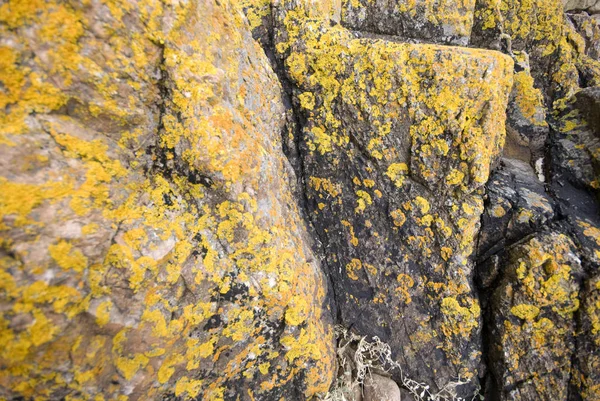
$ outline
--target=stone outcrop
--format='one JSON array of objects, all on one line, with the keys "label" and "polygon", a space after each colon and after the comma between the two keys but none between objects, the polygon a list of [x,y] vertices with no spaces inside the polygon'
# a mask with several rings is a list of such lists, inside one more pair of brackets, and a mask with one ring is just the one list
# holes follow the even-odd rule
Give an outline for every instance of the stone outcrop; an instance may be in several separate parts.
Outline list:
[{"label": "stone outcrop", "polygon": [[598,6],[594,1],[259,0],[113,1],[5,0],[0,9],[0,399],[197,400],[413,399],[418,400],[466,399],[588,401],[600,400],[600,80]]},{"label": "stone outcrop", "polygon": [[0,398],[7,399],[200,399],[299,399],[326,392],[333,378],[334,350],[330,311],[325,308],[326,285],[292,194],[293,174],[281,149],[281,134],[286,130],[281,88],[261,48],[254,42],[242,14],[230,2],[196,1],[168,6],[160,2],[140,3],[23,2],[10,0],[1,6],[2,135],[1,139],[0,222]]},{"label": "stone outcrop", "polygon": [[407,361],[407,373],[440,388],[456,377],[476,378],[481,357],[479,305],[471,283],[473,265],[469,259],[478,229],[482,205],[482,188],[504,141],[505,110],[512,81],[513,60],[497,52],[424,45],[401,44],[375,39],[356,39],[345,29],[308,19],[308,10],[293,4],[276,16],[280,35],[275,45],[289,78],[295,87],[294,96],[303,123],[300,145],[309,215],[324,247],[341,320],[363,335],[375,335],[391,345],[394,356]]}]

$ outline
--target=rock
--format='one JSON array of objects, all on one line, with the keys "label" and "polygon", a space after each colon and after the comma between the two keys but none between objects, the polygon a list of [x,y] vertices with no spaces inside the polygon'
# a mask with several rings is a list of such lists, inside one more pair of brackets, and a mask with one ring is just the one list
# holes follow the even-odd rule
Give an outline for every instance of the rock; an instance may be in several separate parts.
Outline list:
[{"label": "rock", "polygon": [[582,292],[582,298],[583,302],[581,308],[579,324],[581,328],[577,343],[576,364],[576,371],[573,376],[573,380],[578,388],[583,400],[595,400],[600,399],[600,291],[600,275],[596,275],[587,282]]},{"label": "rock", "polygon": [[292,193],[293,174],[281,149],[281,133],[286,130],[281,88],[261,48],[253,41],[244,18],[230,1],[192,1],[168,5],[164,3],[51,1],[27,3],[11,0],[0,5],[0,77],[2,81],[0,167],[0,399],[249,399],[278,400],[285,396],[304,400],[327,391],[333,378],[335,354],[330,312],[325,306],[327,285]]},{"label": "rock", "polygon": [[546,119],[546,111],[543,96],[540,90],[535,87],[534,80],[530,72],[526,53],[522,53],[524,60],[520,63],[519,56],[515,56],[519,71],[514,73],[514,83],[509,102],[507,113],[507,138],[503,153],[504,157],[520,159],[536,167],[539,178],[544,181],[543,163],[544,153],[544,146],[548,136],[549,128]]},{"label": "rock", "polygon": [[[547,224],[554,218],[554,200],[545,191],[543,183],[538,180],[531,166],[519,160],[503,158],[499,166],[492,175],[487,185],[487,197],[479,241],[479,255],[485,255],[491,249],[503,249],[509,244],[527,236]],[[498,241],[504,241],[498,246]]]},{"label": "rock", "polygon": [[400,388],[401,396],[401,400],[404,401],[418,401],[412,393],[407,390],[403,388]]},{"label": "rock", "polygon": [[365,398],[390,400],[430,398],[476,399],[482,387],[486,398],[498,400],[598,400],[600,396],[600,182],[600,74],[597,2],[549,0],[390,1],[386,0],[232,0],[144,1],[4,0],[0,8],[0,400],[295,400],[351,398],[359,401],[364,369],[393,377],[371,376],[365,384]]},{"label": "rock", "polygon": [[553,149],[552,156],[552,165],[555,181],[567,181],[577,187],[600,194],[600,129],[600,114],[598,114],[598,99],[600,99],[600,87],[583,89],[568,100],[558,115],[558,122],[552,134]]},{"label": "rock", "polygon": [[456,2],[445,0],[435,2],[424,0],[411,1],[363,0],[343,0],[342,9],[342,24],[350,29],[358,31],[389,35],[432,42],[458,44],[464,46],[468,45],[472,25],[475,6],[475,0]]},{"label": "rock", "polygon": [[555,201],[545,191],[544,185],[537,178],[531,166],[519,160],[503,159],[500,166],[492,175],[487,185],[487,198],[485,204],[485,211],[482,216],[482,225],[478,239],[478,258],[480,262],[479,275],[483,287],[488,287],[495,278],[497,272],[496,259],[492,257],[519,240],[541,229],[555,218]]},{"label": "rock", "polygon": [[563,0],[564,6],[564,11],[581,10],[585,10],[591,13],[596,13],[600,12],[600,1],[596,0]]},{"label": "rock", "polygon": [[555,232],[544,232],[525,239],[512,248],[507,249],[501,269],[502,279],[492,295],[489,326],[491,369],[495,377],[501,400],[529,400],[536,399],[567,400],[572,358],[575,348],[574,332],[575,328],[574,314],[579,307],[579,277],[581,273],[580,261],[576,256],[574,243],[566,236]]},{"label": "rock", "polygon": [[279,35],[275,45],[294,87],[296,107],[304,123],[300,140],[305,188],[311,220],[324,247],[342,323],[369,337],[376,336],[390,344],[395,357],[406,362],[406,374],[439,389],[460,376],[474,381],[465,391],[474,388],[480,360],[480,308],[472,286],[473,265],[469,258],[472,254],[483,205],[482,197],[483,187],[503,145],[505,110],[512,81],[513,60],[496,52],[429,45],[410,45],[370,39],[356,39],[346,29],[304,16],[311,11],[297,6],[277,15]]},{"label": "rock", "polygon": [[591,16],[585,13],[580,13],[578,14],[569,14],[568,16],[580,36],[584,39],[585,45],[585,54],[596,61],[600,61],[600,15],[595,15]]},{"label": "rock", "polygon": [[364,401],[403,401],[400,389],[396,383],[392,379],[375,374],[370,374],[365,378],[364,387]]},{"label": "rock", "polygon": [[[575,94],[574,98],[574,107],[580,112],[581,116],[585,121],[594,134],[596,139],[600,141],[600,86],[596,86],[594,87],[590,87],[583,89]],[[597,149],[590,149],[593,152]]]},{"label": "rock", "polygon": [[478,47],[496,49],[512,55],[526,54],[531,68],[531,74],[535,81],[535,87],[542,91],[546,106],[559,105],[579,90],[581,86],[600,85],[600,64],[585,54],[585,42],[563,13],[563,4],[561,0],[536,0],[526,3],[515,0],[500,2],[496,0],[483,0],[477,3],[471,39],[471,44]]}]

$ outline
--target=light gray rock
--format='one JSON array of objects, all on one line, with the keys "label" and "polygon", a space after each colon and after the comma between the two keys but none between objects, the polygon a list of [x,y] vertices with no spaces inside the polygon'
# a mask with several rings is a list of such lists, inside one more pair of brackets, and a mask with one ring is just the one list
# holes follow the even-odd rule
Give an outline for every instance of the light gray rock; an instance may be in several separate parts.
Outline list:
[{"label": "light gray rock", "polygon": [[600,0],[564,0],[564,11],[579,10],[585,10],[594,13],[600,12]]},{"label": "light gray rock", "polygon": [[364,401],[402,401],[400,389],[398,385],[392,379],[374,374],[372,374],[365,378],[364,389]]}]

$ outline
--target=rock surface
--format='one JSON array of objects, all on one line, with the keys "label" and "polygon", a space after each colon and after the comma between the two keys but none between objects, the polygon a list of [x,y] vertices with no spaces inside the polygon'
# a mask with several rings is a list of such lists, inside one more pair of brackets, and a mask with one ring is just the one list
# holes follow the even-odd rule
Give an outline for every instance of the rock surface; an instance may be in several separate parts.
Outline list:
[{"label": "rock surface", "polygon": [[288,75],[295,86],[294,96],[303,120],[300,148],[310,218],[324,247],[342,322],[364,335],[376,335],[391,346],[395,357],[407,360],[407,373],[440,388],[457,376],[469,379],[477,376],[481,356],[479,306],[471,282],[473,266],[469,259],[478,229],[482,205],[482,191],[491,167],[504,142],[504,114],[512,81],[513,60],[497,52],[424,45],[401,44],[371,39],[354,39],[348,31],[317,22],[305,22],[297,16],[306,11],[296,5],[280,16],[282,37],[277,45]]},{"label": "rock surface", "polygon": [[[170,2],[153,0],[32,1],[4,0],[0,7],[0,400],[297,400],[346,397],[396,400],[409,393],[428,399],[472,399],[480,394],[494,400],[600,401],[600,80],[598,6],[594,1],[531,0],[428,1],[382,0],[194,0]],[[373,394],[374,387],[386,387],[386,394]]]},{"label": "rock surface", "polygon": [[365,379],[364,388],[364,394],[363,401],[402,401],[401,392],[399,387],[392,379],[375,374],[371,374]]},{"label": "rock surface", "polygon": [[342,25],[354,30],[362,32],[391,35],[408,39],[414,39],[434,42],[467,45],[469,41],[474,16],[475,0],[448,1],[408,0],[391,1],[387,0],[342,0]]},{"label": "rock surface", "polygon": [[505,250],[505,262],[501,262],[501,278],[493,294],[490,307],[491,319],[489,326],[491,368],[495,376],[501,399],[520,400],[547,399],[547,400],[567,400],[574,345],[575,325],[573,317],[579,307],[578,280],[581,268],[572,243],[566,236],[553,232],[544,232],[527,239],[511,248]]},{"label": "rock surface", "polygon": [[1,37],[3,97],[0,194],[1,275],[0,284],[0,399],[167,399],[171,397],[207,399],[301,399],[327,391],[333,377],[334,351],[330,312],[324,306],[327,288],[291,191],[292,173],[281,150],[281,133],[286,130],[281,88],[262,50],[253,40],[242,14],[229,2],[203,1],[169,5],[128,3],[31,2],[12,1],[1,5]]}]

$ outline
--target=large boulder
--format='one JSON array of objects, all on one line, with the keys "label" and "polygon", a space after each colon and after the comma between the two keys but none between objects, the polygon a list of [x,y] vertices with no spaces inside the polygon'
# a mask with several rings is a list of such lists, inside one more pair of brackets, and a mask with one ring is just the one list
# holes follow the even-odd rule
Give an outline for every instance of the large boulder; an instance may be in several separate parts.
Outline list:
[{"label": "large boulder", "polygon": [[292,173],[281,150],[281,135],[285,130],[280,86],[262,50],[253,42],[246,21],[231,1],[147,2],[98,2],[60,1],[26,2],[11,0],[0,5],[0,154],[0,399],[151,399],[186,398],[209,399],[305,399],[328,390],[334,370],[334,347],[330,313],[324,306],[327,288],[291,191]]},{"label": "large boulder", "polygon": [[291,2],[277,9],[276,48],[294,88],[294,100],[303,125],[299,140],[309,214],[325,250],[341,322],[364,336],[376,336],[390,344],[395,358],[404,361],[405,373],[438,389],[459,378],[472,381],[464,390],[472,394],[476,385],[481,355],[480,324],[480,307],[472,285],[473,265],[471,259],[483,206],[483,187],[504,143],[506,105],[512,82],[513,60],[497,52],[430,45],[412,45],[372,39],[355,39],[352,33],[339,26],[331,27],[328,22],[297,2]]}]

